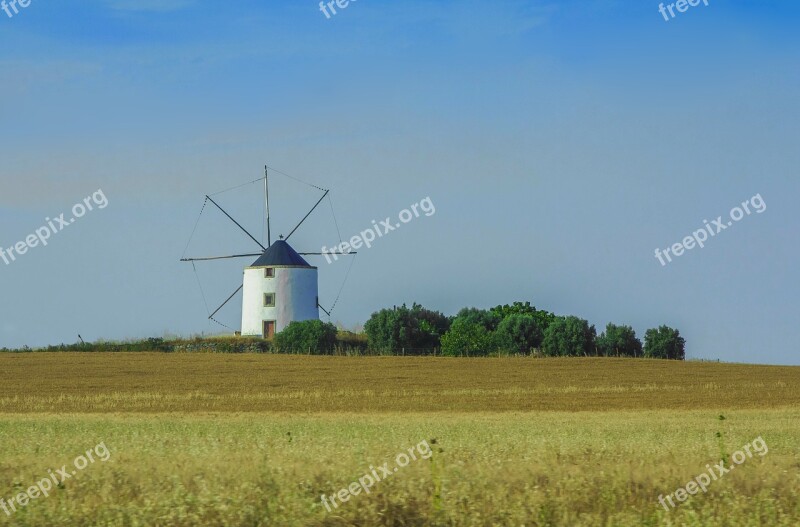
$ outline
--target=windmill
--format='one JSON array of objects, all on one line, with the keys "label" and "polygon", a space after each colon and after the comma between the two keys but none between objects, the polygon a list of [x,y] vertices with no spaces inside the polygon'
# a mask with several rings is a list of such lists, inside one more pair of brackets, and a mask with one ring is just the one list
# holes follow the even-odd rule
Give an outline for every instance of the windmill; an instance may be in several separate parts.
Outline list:
[{"label": "windmill", "polygon": [[[323,255],[319,252],[298,252],[287,242],[327,196],[330,200],[330,191],[301,181],[324,193],[315,204],[286,236],[281,235],[273,244],[271,235],[269,199],[269,167],[265,166],[265,176],[249,183],[264,181],[264,196],[267,245],[263,244],[249,232],[211,197],[206,194],[201,216],[210,202],[254,242],[258,245],[260,252],[206,257],[182,257],[181,262],[191,262],[196,274],[195,262],[258,257],[253,263],[244,269],[242,284],[215,310],[209,313],[208,320],[233,330],[213,317],[242,290],[242,313],[241,334],[268,338],[281,331],[293,321],[318,320],[320,308],[329,317],[338,300],[345,282],[329,311],[319,304],[318,281],[318,268],[309,264],[303,256]],[[287,177],[300,181],[293,177],[271,169]],[[354,251],[344,255],[356,255]],[[344,280],[348,277],[352,262]]]}]

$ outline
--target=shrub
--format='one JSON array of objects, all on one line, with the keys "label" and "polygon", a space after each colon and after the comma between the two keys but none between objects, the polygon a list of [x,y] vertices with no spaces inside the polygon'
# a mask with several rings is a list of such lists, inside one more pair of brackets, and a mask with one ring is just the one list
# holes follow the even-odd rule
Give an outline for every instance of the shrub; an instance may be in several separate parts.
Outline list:
[{"label": "shrub", "polygon": [[596,331],[593,325],[589,325],[588,321],[572,316],[567,317],[556,317],[544,333],[544,338],[542,344],[542,349],[545,355],[552,356],[581,356],[596,355],[595,347]]},{"label": "shrub", "polygon": [[499,324],[495,333],[496,342],[499,349],[510,352],[517,353],[530,353],[532,349],[540,347],[543,337],[543,331],[538,320],[529,314],[510,314],[504,318]]},{"label": "shrub", "polygon": [[279,352],[294,353],[331,354],[336,344],[337,330],[333,324],[315,320],[308,320],[299,322],[292,322],[282,331],[276,334],[273,341],[276,348]]},{"label": "shrub", "polygon": [[499,316],[489,311],[472,308],[463,308],[454,319],[449,330],[441,337],[442,354],[450,356],[477,356],[488,355],[497,349],[494,331],[501,320]]},{"label": "shrub", "polygon": [[395,351],[403,348],[420,349],[430,349],[439,347],[441,336],[449,329],[450,321],[446,316],[439,312],[426,309],[420,305],[415,303],[410,309],[404,305],[387,309],[383,309],[373,314],[364,326],[364,330],[367,335],[369,346],[374,350]]},{"label": "shrub", "polygon": [[636,336],[634,330],[629,326],[619,326],[610,323],[606,326],[606,330],[597,338],[597,349],[599,355],[604,356],[641,357],[643,352],[642,343]]},{"label": "shrub", "polygon": [[483,326],[488,331],[494,331],[502,320],[501,316],[491,310],[484,310],[476,308],[463,308],[457,314],[453,321],[459,320]]},{"label": "shrub", "polygon": [[663,325],[656,329],[648,329],[645,334],[644,356],[648,358],[655,358],[681,360],[685,360],[685,339],[682,338],[678,330]]},{"label": "shrub", "polygon": [[173,351],[173,346],[170,344],[165,342],[163,338],[148,338],[146,342],[149,347],[154,351],[170,352]]},{"label": "shrub", "polygon": [[452,324],[450,330],[441,337],[442,354],[448,356],[482,356],[487,355],[496,349],[493,334],[481,324],[468,319],[462,319],[456,318]]},{"label": "shrub", "polygon": [[502,305],[494,307],[490,311],[502,320],[511,315],[527,315],[533,317],[537,322],[537,324],[543,333],[552,322],[556,319],[556,315],[547,311],[537,309],[528,302],[515,302],[510,305]]}]

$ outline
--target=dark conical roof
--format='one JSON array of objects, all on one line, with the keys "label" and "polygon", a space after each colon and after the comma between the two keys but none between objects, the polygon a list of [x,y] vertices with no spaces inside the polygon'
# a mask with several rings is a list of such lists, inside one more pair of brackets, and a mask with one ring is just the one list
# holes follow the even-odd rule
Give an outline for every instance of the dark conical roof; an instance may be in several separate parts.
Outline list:
[{"label": "dark conical roof", "polygon": [[284,266],[292,266],[313,267],[301,256],[284,240],[277,240],[249,267]]}]

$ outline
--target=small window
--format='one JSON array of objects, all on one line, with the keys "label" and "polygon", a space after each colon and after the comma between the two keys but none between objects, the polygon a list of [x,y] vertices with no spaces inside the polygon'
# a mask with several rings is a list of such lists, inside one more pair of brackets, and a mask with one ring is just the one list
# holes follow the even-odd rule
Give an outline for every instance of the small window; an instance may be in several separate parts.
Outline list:
[{"label": "small window", "polygon": [[265,293],[264,296],[264,307],[275,307],[275,294],[273,293]]},{"label": "small window", "polygon": [[265,278],[273,278],[275,269],[273,268],[265,268]]}]

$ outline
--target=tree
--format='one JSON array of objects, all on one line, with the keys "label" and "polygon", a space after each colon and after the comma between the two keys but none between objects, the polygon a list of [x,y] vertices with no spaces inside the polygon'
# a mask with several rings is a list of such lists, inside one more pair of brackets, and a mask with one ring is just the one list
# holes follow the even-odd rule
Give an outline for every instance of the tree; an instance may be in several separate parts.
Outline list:
[{"label": "tree", "polygon": [[515,314],[534,316],[537,311],[535,306],[531,306],[530,302],[515,302],[509,306],[509,304],[499,305],[494,307],[489,310],[502,318]]},{"label": "tree", "polygon": [[545,355],[552,356],[579,356],[596,355],[595,347],[596,331],[593,325],[589,325],[588,321],[572,316],[567,317],[557,317],[548,327],[545,331],[542,346]]},{"label": "tree", "polygon": [[441,337],[442,354],[448,356],[484,356],[494,351],[496,347],[492,332],[488,330],[481,324],[468,319],[462,319],[456,318],[447,333]]},{"label": "tree", "polygon": [[460,320],[480,325],[484,327],[488,331],[494,331],[502,320],[502,317],[491,310],[484,310],[476,308],[464,308],[459,311],[454,320]]},{"label": "tree", "polygon": [[685,339],[682,338],[678,330],[663,325],[656,329],[648,329],[645,334],[644,356],[648,358],[655,358],[681,360],[685,360]]},{"label": "tree", "polygon": [[636,336],[634,330],[629,326],[620,326],[610,323],[606,326],[606,330],[597,338],[597,349],[599,355],[604,356],[641,357],[643,352],[642,343]]},{"label": "tree", "polygon": [[299,321],[292,322],[274,337],[274,344],[278,352],[293,353],[330,354],[336,346],[337,328],[332,324],[316,320]]},{"label": "tree", "polygon": [[529,314],[510,314],[504,318],[499,324],[495,333],[495,337],[497,345],[501,350],[517,353],[530,353],[533,348],[540,348],[544,333],[538,320]]},{"label": "tree", "polygon": [[538,327],[544,332],[557,316],[545,310],[538,310],[535,306],[531,306],[530,302],[514,302],[513,304],[500,305],[493,308],[490,311],[499,317],[501,320],[511,315],[528,315],[534,318],[537,322]]},{"label": "tree", "polygon": [[417,331],[415,335],[415,340],[407,347],[416,348],[436,348],[441,346],[441,338],[449,328],[451,323],[450,318],[440,312],[427,309],[415,303],[412,309],[412,315],[413,319],[417,324]]},{"label": "tree", "polygon": [[426,309],[420,305],[415,303],[410,309],[406,305],[396,306],[390,309],[383,309],[373,314],[363,327],[368,338],[369,346],[374,350],[394,351],[403,348],[409,348],[432,349],[440,346],[440,339],[450,326],[449,318],[439,312]]},{"label": "tree", "polygon": [[449,330],[442,336],[441,341],[443,355],[456,356],[475,356],[486,355],[496,350],[497,347],[493,333],[501,320],[499,316],[489,311],[472,308],[464,308],[454,318]]}]

